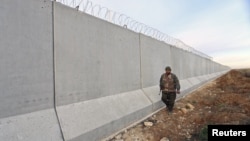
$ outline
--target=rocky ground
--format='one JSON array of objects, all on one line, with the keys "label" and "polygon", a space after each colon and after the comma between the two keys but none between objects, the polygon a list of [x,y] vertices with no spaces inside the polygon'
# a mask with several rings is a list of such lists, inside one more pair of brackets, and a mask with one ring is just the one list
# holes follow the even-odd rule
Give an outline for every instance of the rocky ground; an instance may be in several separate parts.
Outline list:
[{"label": "rocky ground", "polygon": [[189,141],[187,140],[196,141],[200,141],[207,140],[207,125],[212,124],[232,124],[236,125],[243,124],[250,124],[250,69],[233,69],[221,77],[213,81],[212,81],[201,87],[187,96],[177,101],[176,102],[173,114],[169,115],[165,108],[161,110],[145,120],[130,128],[120,133],[113,138],[107,141]]}]

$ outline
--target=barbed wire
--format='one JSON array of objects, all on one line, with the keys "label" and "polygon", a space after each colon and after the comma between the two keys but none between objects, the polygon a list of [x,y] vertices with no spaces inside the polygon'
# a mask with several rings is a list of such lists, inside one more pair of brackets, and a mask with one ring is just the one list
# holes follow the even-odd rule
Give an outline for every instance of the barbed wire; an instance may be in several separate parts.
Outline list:
[{"label": "barbed wire", "polygon": [[154,28],[150,27],[131,18],[125,15],[111,10],[107,8],[97,4],[93,4],[91,1],[87,0],[54,0],[70,7],[75,8],[78,10],[91,15],[107,21],[123,27],[133,31],[139,33],[149,36],[160,41],[162,41],[168,44],[182,49],[187,51],[209,59],[213,58],[197,50],[192,47],[187,45],[183,42],[180,40],[163,33],[160,31]]}]

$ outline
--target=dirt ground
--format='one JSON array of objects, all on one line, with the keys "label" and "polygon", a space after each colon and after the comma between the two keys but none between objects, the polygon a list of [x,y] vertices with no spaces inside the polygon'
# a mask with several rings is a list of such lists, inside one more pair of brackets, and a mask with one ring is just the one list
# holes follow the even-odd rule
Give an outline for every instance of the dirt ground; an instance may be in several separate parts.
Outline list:
[{"label": "dirt ground", "polygon": [[169,115],[165,108],[161,110],[145,120],[130,128],[120,133],[113,138],[108,141],[189,141],[202,141],[207,140],[207,125],[214,124],[232,124],[236,125],[243,124],[250,124],[250,69],[234,69],[229,71],[229,72],[213,81],[209,82],[205,85],[194,91],[187,96],[175,102],[174,113]]}]

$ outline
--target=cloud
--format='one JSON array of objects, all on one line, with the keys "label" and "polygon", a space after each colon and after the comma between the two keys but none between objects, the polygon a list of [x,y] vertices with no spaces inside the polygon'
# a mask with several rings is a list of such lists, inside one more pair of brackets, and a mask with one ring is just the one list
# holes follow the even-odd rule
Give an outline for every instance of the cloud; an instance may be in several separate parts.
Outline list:
[{"label": "cloud", "polygon": [[214,61],[219,62],[222,64],[227,65],[225,66],[230,66],[232,68],[250,68],[250,58],[249,53],[250,55],[250,49],[247,49],[243,50],[235,50],[227,51],[223,53],[218,53],[214,55]]},{"label": "cloud", "polygon": [[175,2],[171,0],[159,0],[155,1],[149,0],[128,0],[124,1],[110,0],[90,0],[95,4],[100,4],[100,5],[118,13],[123,14],[139,22],[149,26],[153,28],[155,28],[159,30],[158,26],[166,27],[166,25],[169,21],[173,21],[173,18],[178,16],[179,14],[179,9],[183,9],[183,5]]},{"label": "cloud", "polygon": [[210,1],[192,0],[188,1],[184,0],[158,0],[154,1],[150,0],[128,0],[124,1],[110,0],[90,0],[95,4],[100,4],[100,5],[116,12],[121,13],[135,20],[158,30],[182,41],[186,44],[212,57],[220,63],[234,67],[245,66],[244,64],[248,64],[246,60],[250,60],[245,53],[246,52],[250,54],[249,50],[246,49],[250,47],[250,19],[249,10],[250,2],[245,0],[208,0]]},{"label": "cloud", "polygon": [[190,23],[186,25],[182,25],[186,27],[173,35],[178,38],[187,44],[207,54],[211,54],[218,51],[222,51],[230,49],[234,49],[236,48],[250,46],[249,40],[250,36],[250,29],[249,24],[246,20],[246,14],[242,8],[242,3],[237,3],[233,2],[235,3],[230,3],[226,4],[221,8],[213,8],[209,10],[204,11],[199,14],[193,20],[195,21],[190,21]]}]

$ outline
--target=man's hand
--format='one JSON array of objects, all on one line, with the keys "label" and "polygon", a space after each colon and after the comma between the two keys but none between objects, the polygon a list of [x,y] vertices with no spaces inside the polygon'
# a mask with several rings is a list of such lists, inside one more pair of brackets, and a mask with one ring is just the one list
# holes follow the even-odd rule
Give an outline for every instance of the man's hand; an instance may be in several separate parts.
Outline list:
[{"label": "man's hand", "polygon": [[178,94],[180,94],[180,91],[178,90],[175,92]]},{"label": "man's hand", "polygon": [[160,85],[160,90],[163,90],[163,86]]},{"label": "man's hand", "polygon": [[161,94],[162,90],[160,90],[159,95]]}]

